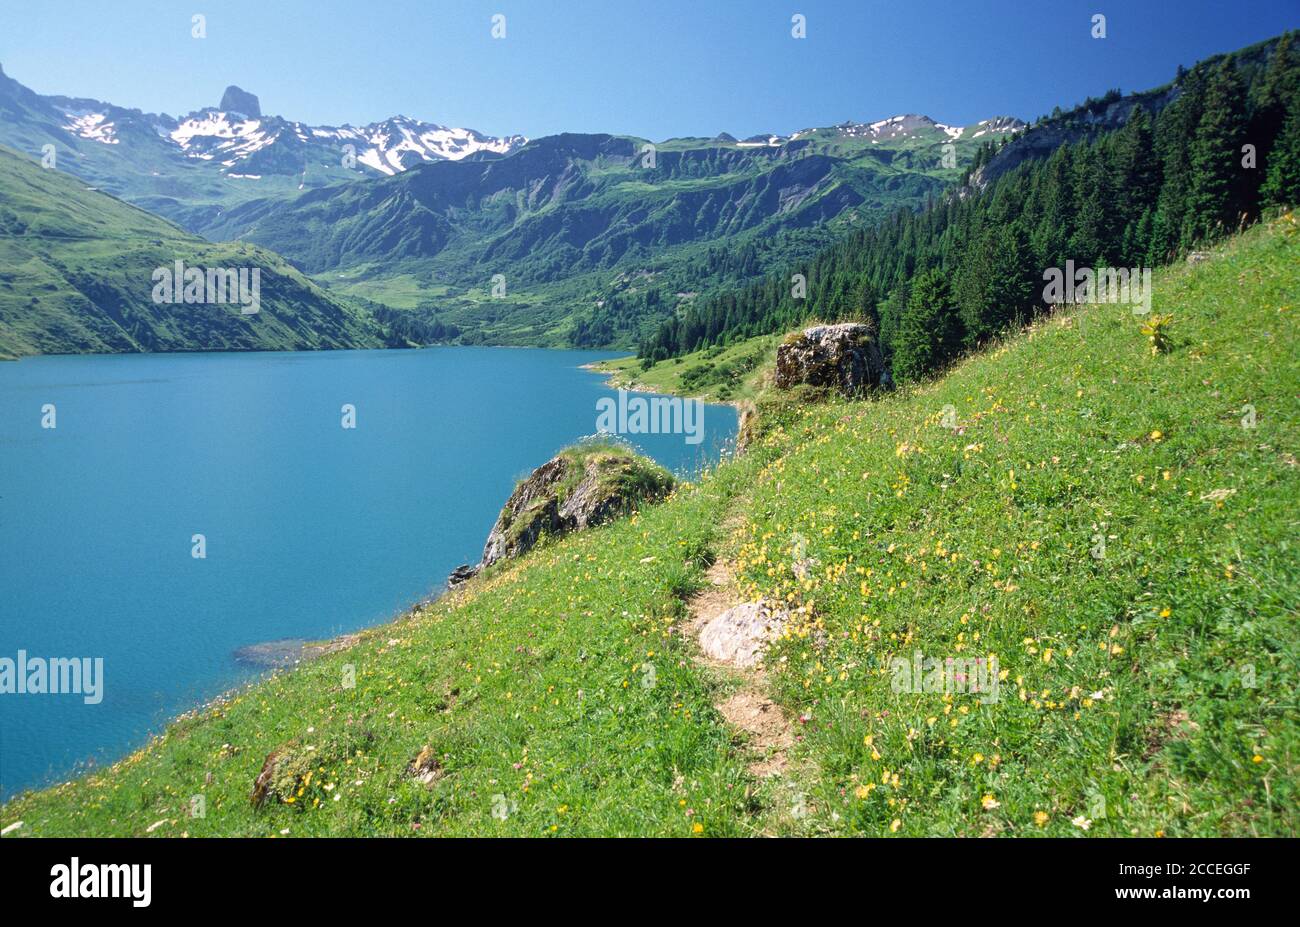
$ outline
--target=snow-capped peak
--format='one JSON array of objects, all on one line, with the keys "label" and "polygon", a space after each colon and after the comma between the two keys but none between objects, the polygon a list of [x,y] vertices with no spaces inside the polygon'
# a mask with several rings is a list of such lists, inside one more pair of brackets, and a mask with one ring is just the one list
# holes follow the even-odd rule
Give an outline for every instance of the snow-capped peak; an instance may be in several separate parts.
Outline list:
[{"label": "snow-capped peak", "polygon": [[279,135],[278,131],[267,132],[263,130],[263,120],[246,118],[241,115],[214,110],[204,110],[186,117],[167,136],[190,157],[210,160],[221,154],[225,165],[229,166],[274,142]]},{"label": "snow-capped peak", "polygon": [[402,116],[363,126],[317,127],[310,129],[313,138],[354,145],[357,161],[373,169],[390,175],[404,170],[415,157],[422,161],[455,160],[483,151],[504,155],[525,144],[528,139],[518,135],[501,138],[488,137],[472,129],[454,128],[428,123]]},{"label": "snow-capped peak", "polygon": [[[300,170],[309,149],[318,149],[307,161],[343,163],[347,155],[366,168],[391,176],[420,161],[457,160],[481,152],[506,155],[527,143],[525,136],[489,137],[471,129],[446,127],[400,115],[363,126],[315,126],[261,113],[258,97],[233,86],[227,88],[219,108],[204,108],[175,120],[167,116],[151,116],[85,100],[64,100],[65,130],[83,138],[107,144],[118,144],[117,116],[134,125],[144,124],[172,144],[187,158],[218,162],[228,177],[255,178],[268,171],[283,174],[291,164],[295,173]],[[257,157],[255,169],[248,170],[240,163],[264,150],[269,157]],[[293,156],[281,159],[280,148],[266,151],[277,145],[292,149]]]}]

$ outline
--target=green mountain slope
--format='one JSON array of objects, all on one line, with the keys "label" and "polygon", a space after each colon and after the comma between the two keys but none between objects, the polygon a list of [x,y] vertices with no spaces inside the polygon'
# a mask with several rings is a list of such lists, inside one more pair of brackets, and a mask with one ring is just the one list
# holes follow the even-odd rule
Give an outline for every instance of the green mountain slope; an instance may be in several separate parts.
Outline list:
[{"label": "green mountain slope", "polygon": [[[1049,318],[955,367],[945,378],[869,402],[760,400],[760,433],[746,454],[635,517],[548,546],[325,657],[192,713],[128,760],[5,805],[0,825],[24,822],[12,835],[740,835],[814,833],[885,835],[1295,835],[1300,828],[1300,726],[1292,707],[1300,650],[1296,498],[1300,491],[1300,353],[1294,316],[1300,285],[1300,230],[1291,216],[1226,243],[1198,265],[1182,264],[1156,274],[1153,311],[1173,314],[1170,351],[1155,356],[1126,306],[1095,306]],[[768,688],[799,731],[780,777],[751,775],[752,747],[715,708],[746,683],[698,664],[685,606],[715,558],[730,564],[742,597],[782,599],[795,616],[766,659]],[[896,691],[891,661],[997,656],[999,696]],[[249,794],[268,754],[287,756],[285,802],[252,808]],[[408,771],[419,755],[433,760],[426,784]],[[188,817],[191,795],[205,795],[206,817]]]},{"label": "green mountain slope", "polygon": [[[685,305],[639,346],[643,357],[658,360],[789,328],[808,318],[858,318],[876,323],[896,379],[932,372],[961,351],[984,342],[1015,318],[1029,318],[1045,309],[1044,270],[1067,267],[1142,267],[1162,264],[1257,218],[1263,210],[1300,202],[1300,58],[1291,34],[1197,63],[1164,88],[1124,96],[1117,91],[1040,121],[998,150],[982,149],[966,181],[924,212],[899,211],[887,221],[850,232],[811,259],[784,266],[760,282]],[[795,272],[807,279],[807,294],[793,292],[789,281]],[[1250,150],[1258,159],[1228,156]]]},{"label": "green mountain slope", "polygon": [[1014,134],[1021,124],[1006,119],[964,129],[944,127],[918,115],[868,125],[850,124],[757,141],[676,139],[656,145],[626,136],[564,134],[536,140],[503,159],[422,164],[390,178],[307,192],[287,202],[278,196],[233,207],[202,229],[211,238],[251,240],[282,253],[326,284],[395,309],[415,310],[411,319],[429,328],[428,338],[555,345],[632,344],[665,314],[703,294],[746,281],[768,269],[815,250],[852,226],[872,223],[895,208],[918,208],[959,177],[982,144]]},{"label": "green mountain slope", "polygon": [[[381,329],[369,315],[338,301],[273,253],[249,244],[212,244],[136,207],[86,187],[82,181],[0,147],[0,354],[160,351],[259,350],[381,346]],[[172,268],[178,259],[191,267],[260,269],[260,312],[244,316],[237,305],[156,303],[152,300],[155,268]]]}]

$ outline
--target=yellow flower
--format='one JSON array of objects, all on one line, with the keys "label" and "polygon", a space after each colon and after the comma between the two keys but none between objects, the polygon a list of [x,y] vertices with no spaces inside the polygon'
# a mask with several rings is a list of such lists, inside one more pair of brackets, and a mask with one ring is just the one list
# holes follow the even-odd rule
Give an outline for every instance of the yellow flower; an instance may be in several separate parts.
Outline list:
[{"label": "yellow flower", "polygon": [[692,827],[692,834],[701,834],[704,829],[703,823],[695,822]]},{"label": "yellow flower", "polygon": [[901,819],[896,818],[891,822],[890,829],[891,833],[897,832],[901,825]]},{"label": "yellow flower", "polygon": [[1252,758],[1252,762],[1257,764],[1263,762],[1263,758],[1260,754],[1255,754]]},{"label": "yellow flower", "polygon": [[981,800],[982,807],[986,810],[993,810],[999,807],[1000,803],[996,800],[992,794],[985,794]]},{"label": "yellow flower", "polygon": [[1043,828],[1049,819],[1049,815],[1045,812],[1040,810],[1035,812],[1033,818],[1036,825]]}]

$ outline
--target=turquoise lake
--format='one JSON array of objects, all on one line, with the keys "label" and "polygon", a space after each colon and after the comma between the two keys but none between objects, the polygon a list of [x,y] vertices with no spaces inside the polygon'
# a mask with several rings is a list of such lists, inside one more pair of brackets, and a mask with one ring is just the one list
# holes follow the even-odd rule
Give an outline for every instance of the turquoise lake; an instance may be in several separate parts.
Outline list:
[{"label": "turquoise lake", "polygon": [[[169,718],[264,672],[234,659],[240,647],[287,638],[318,639],[380,623],[438,590],[455,565],[477,561],[496,514],[518,480],[565,445],[596,431],[597,400],[616,395],[583,365],[610,353],[499,348],[450,347],[408,351],[40,357],[0,364],[0,658],[103,658],[103,701],[92,705],[76,694],[0,694],[0,796],[65,778],[87,765],[112,761],[146,742]],[[735,439],[736,413],[731,407],[709,405],[702,444],[688,444],[683,435],[631,435],[629,441],[681,476],[717,461]],[[356,429],[341,427],[345,403],[356,407]],[[195,533],[206,538],[206,559],[191,556]],[[41,427],[46,405],[55,406],[56,428]]]}]

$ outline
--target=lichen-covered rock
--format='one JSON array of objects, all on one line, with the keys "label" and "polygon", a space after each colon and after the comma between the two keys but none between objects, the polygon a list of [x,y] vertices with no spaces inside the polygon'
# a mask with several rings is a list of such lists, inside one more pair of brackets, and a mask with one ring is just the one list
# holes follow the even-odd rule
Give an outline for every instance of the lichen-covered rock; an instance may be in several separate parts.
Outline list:
[{"label": "lichen-covered rock", "polygon": [[543,536],[557,536],[601,524],[630,511],[641,503],[657,501],[672,491],[673,477],[665,470],[619,445],[578,445],[567,450],[541,466],[520,484],[504,506],[486,542],[479,570],[505,558],[519,556],[531,549]]},{"label": "lichen-covered rock", "polygon": [[846,396],[857,396],[867,389],[892,385],[871,326],[860,323],[840,323],[832,325],[813,326],[791,336],[777,350],[774,383],[778,389],[789,389],[799,384],[834,389]]},{"label": "lichen-covered rock", "polygon": [[724,611],[708,621],[700,631],[698,639],[702,651],[712,659],[742,667],[751,666],[760,659],[768,643],[781,632],[789,613],[773,609],[765,602],[757,601],[739,605]]}]

